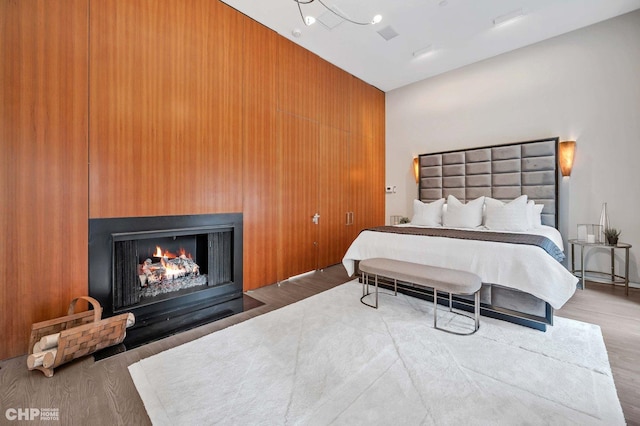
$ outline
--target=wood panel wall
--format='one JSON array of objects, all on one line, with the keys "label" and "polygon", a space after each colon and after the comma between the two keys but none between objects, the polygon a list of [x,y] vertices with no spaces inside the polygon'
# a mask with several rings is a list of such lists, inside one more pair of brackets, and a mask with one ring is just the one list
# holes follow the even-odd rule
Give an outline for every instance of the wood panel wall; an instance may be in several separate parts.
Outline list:
[{"label": "wood panel wall", "polygon": [[[353,238],[352,225],[347,225],[347,213],[352,211],[351,186],[351,171],[352,162],[350,155],[351,136],[347,131],[325,125],[320,128],[319,164],[329,164],[331,167],[321,167],[319,171],[319,211],[320,215],[318,264],[323,267],[340,262]],[[359,160],[354,158],[353,162]]]},{"label": "wood panel wall", "polygon": [[284,280],[290,277],[316,269],[318,265],[318,226],[312,222],[312,218],[318,210],[318,189],[319,163],[318,159],[319,127],[317,122],[283,112],[278,112],[278,191],[279,195],[277,205],[279,209],[278,239],[278,247],[280,254],[278,258],[278,281]]},{"label": "wood panel wall", "polygon": [[[358,226],[384,223],[384,94],[218,1],[72,0],[0,0],[0,111],[2,148],[0,179],[0,233],[0,326],[1,334],[0,359],[25,353],[30,323],[63,314],[72,298],[87,293],[88,218],[242,212],[244,216],[244,290],[265,286],[303,270],[338,262],[356,227],[331,231],[348,211],[357,210]],[[311,229],[312,241],[296,237],[300,233],[290,217],[304,204],[310,206],[315,202],[325,228]],[[308,250],[296,255],[297,247],[319,242],[314,258]],[[303,223],[310,223],[312,214],[304,212]]]},{"label": "wood panel wall", "polygon": [[87,96],[88,78],[87,59],[88,47],[87,0],[50,1],[46,0],[1,0],[0,5],[0,137],[2,149],[0,172],[0,342],[0,360],[26,352],[31,323],[66,314],[71,298],[87,293],[87,213],[88,197],[87,166]]},{"label": "wood panel wall", "polygon": [[277,172],[277,141],[276,134],[277,114],[276,110],[277,88],[277,62],[273,60],[277,55],[278,35],[255,21],[247,20],[245,24],[244,40],[245,46],[243,77],[243,130],[244,156],[243,199],[243,229],[244,233],[243,252],[243,284],[246,291],[277,281],[278,251],[278,208],[276,200],[278,199]]},{"label": "wood panel wall", "polygon": [[246,18],[221,2],[204,0],[189,2],[177,0],[157,2],[142,0],[101,0],[91,2],[90,109],[90,217],[95,218],[235,212],[242,211],[242,112],[243,24]]}]

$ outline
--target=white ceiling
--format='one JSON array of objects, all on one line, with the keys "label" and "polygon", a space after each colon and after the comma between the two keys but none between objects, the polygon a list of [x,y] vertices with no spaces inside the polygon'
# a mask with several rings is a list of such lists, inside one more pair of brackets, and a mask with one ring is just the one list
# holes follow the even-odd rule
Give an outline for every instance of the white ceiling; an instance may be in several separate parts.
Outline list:
[{"label": "white ceiling", "polygon": [[[640,8],[640,0],[321,0],[329,7],[336,7],[352,20],[369,21],[378,13],[384,17],[377,25],[358,26],[344,21],[331,30],[319,22],[307,27],[301,19],[295,0],[222,0],[227,4],[339,67],[383,91],[387,91],[571,31]],[[524,10],[526,14],[514,22],[501,26],[493,26],[493,19],[519,9]],[[318,17],[327,10],[316,0],[309,4],[301,6],[304,14]],[[387,41],[377,32],[390,25],[399,35]],[[428,46],[434,47],[430,55],[417,58],[412,53]],[[300,37],[293,36],[294,30],[300,30]]]}]

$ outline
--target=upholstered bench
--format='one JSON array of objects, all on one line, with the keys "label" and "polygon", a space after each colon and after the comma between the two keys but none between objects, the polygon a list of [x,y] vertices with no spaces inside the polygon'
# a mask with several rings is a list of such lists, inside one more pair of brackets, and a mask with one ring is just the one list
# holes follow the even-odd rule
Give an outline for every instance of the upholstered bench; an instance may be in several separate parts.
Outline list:
[{"label": "upholstered bench", "polygon": [[[394,294],[397,294],[397,281],[403,281],[419,287],[433,288],[434,311],[434,328],[454,334],[466,335],[475,333],[479,327],[480,298],[481,278],[477,275],[469,272],[414,263],[384,258],[373,258],[360,261],[359,268],[363,275],[363,295],[360,301],[366,305],[378,309],[378,277],[383,277],[394,280]],[[452,295],[474,295],[474,330],[468,333],[461,333],[437,326],[437,307],[438,291],[449,293],[449,311],[455,314],[467,317],[466,315],[453,311],[452,306]],[[371,295],[369,291],[369,278],[372,274],[375,278],[375,306],[364,301],[365,297]]]}]

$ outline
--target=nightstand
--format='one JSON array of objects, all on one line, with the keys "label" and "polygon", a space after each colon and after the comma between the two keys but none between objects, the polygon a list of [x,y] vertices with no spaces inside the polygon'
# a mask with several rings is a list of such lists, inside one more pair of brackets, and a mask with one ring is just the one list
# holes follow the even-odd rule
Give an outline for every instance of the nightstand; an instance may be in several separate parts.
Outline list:
[{"label": "nightstand", "polygon": [[[571,239],[567,241],[571,247],[571,272],[582,281],[582,288],[585,289],[585,279],[596,282],[612,284],[625,284],[625,294],[628,295],[629,287],[629,250],[633,245],[619,242],[617,245],[608,245],[604,243],[589,243],[583,240]],[[585,260],[585,252],[591,248],[604,248],[610,250],[611,264],[611,270],[606,272],[586,269]],[[624,275],[615,274],[615,250],[624,250]],[[580,269],[575,269],[575,246],[580,246]]]}]

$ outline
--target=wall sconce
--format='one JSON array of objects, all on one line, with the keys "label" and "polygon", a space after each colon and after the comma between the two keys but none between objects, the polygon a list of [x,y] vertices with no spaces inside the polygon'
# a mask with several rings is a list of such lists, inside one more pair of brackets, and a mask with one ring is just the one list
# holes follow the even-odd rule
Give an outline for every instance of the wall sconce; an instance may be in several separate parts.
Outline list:
[{"label": "wall sconce", "polygon": [[576,141],[564,141],[559,143],[559,163],[562,175],[566,177],[570,176],[572,169],[574,158],[575,149]]},{"label": "wall sconce", "polygon": [[419,169],[419,159],[418,157],[414,157],[413,160],[413,170],[416,184],[420,183],[419,182],[419,174],[420,176]]}]

